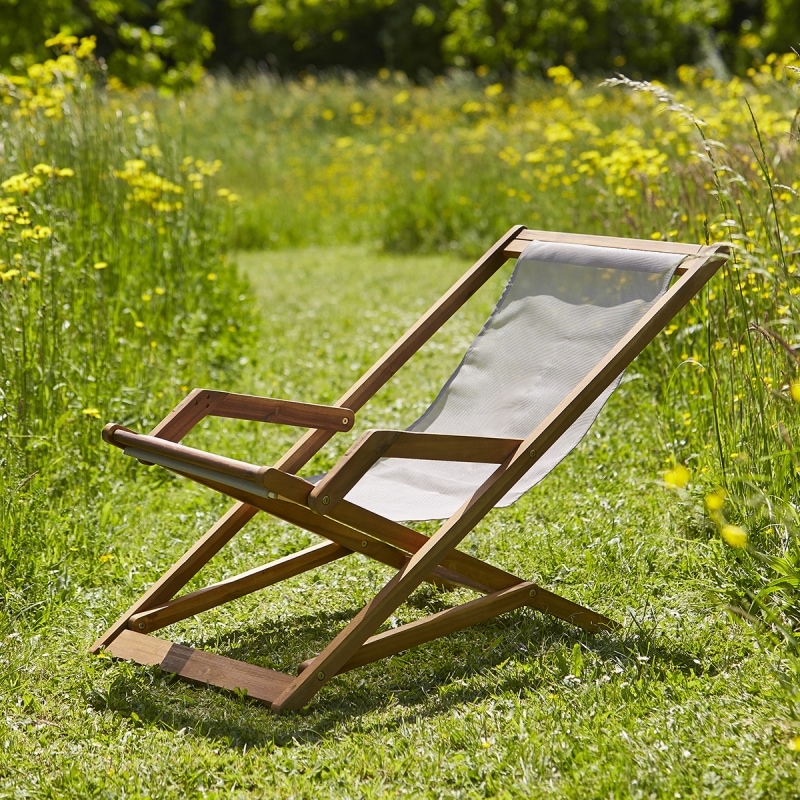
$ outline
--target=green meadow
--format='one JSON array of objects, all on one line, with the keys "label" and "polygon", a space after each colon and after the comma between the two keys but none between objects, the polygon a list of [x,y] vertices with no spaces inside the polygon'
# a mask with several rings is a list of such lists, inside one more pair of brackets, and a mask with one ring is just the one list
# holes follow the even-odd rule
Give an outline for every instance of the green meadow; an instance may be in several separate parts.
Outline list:
[{"label": "green meadow", "polygon": [[[123,88],[104,76],[87,41],[65,44],[22,76],[0,76],[0,770],[0,798],[410,797],[499,798],[799,797],[800,791],[800,139],[797,56],[770,56],[745,79],[719,78],[686,66],[667,84],[579,79],[565,67],[550,69],[547,79],[498,84],[487,74],[457,72],[418,86],[401,74],[212,78],[180,97]],[[100,441],[106,421],[148,431],[194,386],[326,403],[336,400],[505,230],[518,222],[534,228],[732,245],[729,264],[637,360],[580,447],[516,505],[490,514],[462,548],[623,622],[621,632],[593,636],[526,609],[336,678],[301,712],[277,716],[242,695],[190,686],[156,670],[87,654],[90,643],[228,507],[228,501],[157,469],[140,465]],[[348,559],[169,628],[173,639],[286,671],[315,652],[389,577],[374,563]],[[452,370],[503,286],[500,275],[360,414],[360,428],[410,424]],[[308,535],[275,520],[258,519],[210,563],[203,580],[221,579],[312,543]],[[289,428],[219,421],[202,426],[192,444],[269,465],[295,440]],[[403,612],[413,619],[460,598],[430,587],[415,591]],[[329,449],[312,466],[325,469],[339,453]]]}]

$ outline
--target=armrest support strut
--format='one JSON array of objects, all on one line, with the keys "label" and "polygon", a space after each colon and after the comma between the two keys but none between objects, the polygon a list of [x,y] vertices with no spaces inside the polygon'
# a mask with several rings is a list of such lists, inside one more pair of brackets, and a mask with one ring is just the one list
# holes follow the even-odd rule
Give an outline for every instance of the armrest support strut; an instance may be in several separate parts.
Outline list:
[{"label": "armrest support strut", "polygon": [[506,438],[455,435],[419,432],[384,430],[371,430],[362,435],[315,487],[310,494],[308,500],[309,506],[318,513],[326,513],[333,509],[380,458],[399,458],[481,463],[502,463],[516,452],[522,440]]},{"label": "armrest support strut", "polygon": [[194,389],[171,413],[151,431],[150,435],[178,443],[199,422],[207,416],[256,421],[310,428],[340,431],[351,430],[354,420],[354,411],[336,406],[325,406],[294,401],[239,394],[210,390]]}]

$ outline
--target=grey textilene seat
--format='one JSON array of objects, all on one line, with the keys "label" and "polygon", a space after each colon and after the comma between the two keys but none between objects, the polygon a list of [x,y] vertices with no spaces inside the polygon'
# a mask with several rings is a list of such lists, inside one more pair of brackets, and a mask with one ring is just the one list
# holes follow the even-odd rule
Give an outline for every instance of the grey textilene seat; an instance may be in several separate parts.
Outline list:
[{"label": "grey textilene seat", "polygon": [[[644,253],[616,248],[599,248],[576,244],[531,242],[524,250],[493,313],[429,409],[407,430],[433,433],[523,438],[537,427],[668,289],[676,267],[686,256],[672,253]],[[394,520],[444,519],[452,515],[492,473],[494,465],[403,459],[380,459],[347,495],[345,499]],[[614,380],[535,466],[497,503],[508,506],[540,480],[581,440],[620,380]]]}]

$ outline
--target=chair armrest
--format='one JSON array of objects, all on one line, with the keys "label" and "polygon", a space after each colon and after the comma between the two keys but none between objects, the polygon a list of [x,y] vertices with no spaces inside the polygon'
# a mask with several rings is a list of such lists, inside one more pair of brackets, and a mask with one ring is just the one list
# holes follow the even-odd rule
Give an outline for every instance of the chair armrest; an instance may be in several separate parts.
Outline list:
[{"label": "chair armrest", "polygon": [[197,423],[208,416],[257,421],[301,427],[340,431],[352,429],[355,414],[352,410],[340,407],[319,405],[286,400],[246,395],[211,390],[195,389],[151,431],[149,435],[178,443]]},{"label": "chair armrest", "polygon": [[311,509],[321,514],[329,513],[347,494],[380,458],[397,458],[486,463],[502,463],[514,454],[523,440],[517,439],[387,430],[371,430],[362,435],[317,484],[310,494],[308,501]]}]

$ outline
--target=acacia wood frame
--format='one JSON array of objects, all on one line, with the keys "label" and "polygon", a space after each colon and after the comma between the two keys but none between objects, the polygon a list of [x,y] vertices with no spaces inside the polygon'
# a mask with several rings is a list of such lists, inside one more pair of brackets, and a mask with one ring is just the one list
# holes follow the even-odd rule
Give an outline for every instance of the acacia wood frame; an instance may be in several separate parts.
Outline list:
[{"label": "acacia wood frame", "polygon": [[[234,498],[238,502],[95,642],[91,649],[143,664],[155,664],[188,680],[246,692],[278,712],[301,708],[335,675],[523,606],[530,606],[591,631],[616,629],[617,622],[456,549],[458,544],[714,274],[727,257],[728,249],[723,243],[708,246],[537,231],[516,225],[497,241],[333,407],[195,389],[148,436],[140,435],[114,423],[104,428],[104,439],[145,463],[156,463]],[[370,431],[360,438],[316,487],[296,474],[335,434],[352,429],[355,414],[508,259],[518,257],[531,240],[680,254],[686,256],[671,287],[617,345],[526,439],[467,437],[393,431]],[[396,568],[396,573],[321,652],[301,664],[297,675],[290,675],[181,645],[150,635],[165,626],[356,552]],[[481,461],[499,465],[473,496],[429,537],[342,499],[377,458],[388,457]],[[180,590],[261,510],[321,536],[324,542],[210,586],[177,597]],[[204,452],[178,443],[196,424],[208,415],[300,426],[310,429],[274,466],[255,465]],[[422,581],[469,587],[482,593],[477,599],[384,632],[374,633]]]}]

